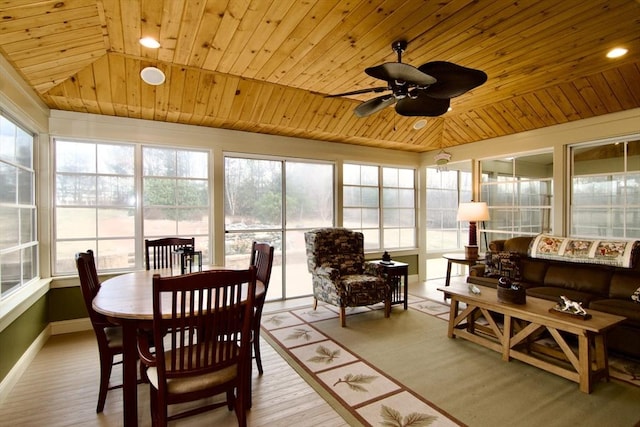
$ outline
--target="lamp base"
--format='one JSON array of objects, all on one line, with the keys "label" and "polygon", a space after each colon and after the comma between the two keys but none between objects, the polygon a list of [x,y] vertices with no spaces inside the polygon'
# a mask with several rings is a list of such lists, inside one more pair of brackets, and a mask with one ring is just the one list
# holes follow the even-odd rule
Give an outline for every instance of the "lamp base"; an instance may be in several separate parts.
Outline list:
[{"label": "lamp base", "polygon": [[467,259],[474,260],[478,259],[478,254],[479,250],[477,245],[468,245],[466,246],[465,247],[465,258]]}]

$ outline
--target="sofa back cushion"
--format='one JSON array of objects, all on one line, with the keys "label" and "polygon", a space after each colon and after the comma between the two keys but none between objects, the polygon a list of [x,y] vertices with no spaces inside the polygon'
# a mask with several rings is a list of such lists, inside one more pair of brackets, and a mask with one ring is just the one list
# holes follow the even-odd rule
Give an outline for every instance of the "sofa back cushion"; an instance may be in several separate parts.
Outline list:
[{"label": "sofa back cushion", "polygon": [[569,289],[596,294],[606,297],[609,295],[609,286],[612,273],[611,269],[600,267],[595,267],[579,264],[572,266],[568,263],[558,262],[550,262],[544,278],[544,285]]},{"label": "sofa back cushion", "polygon": [[541,260],[533,259],[525,257],[522,257],[520,261],[520,274],[522,282],[527,282],[539,284],[544,283],[544,279],[548,266],[548,262]]},{"label": "sofa back cushion", "polygon": [[631,300],[631,297],[640,286],[640,275],[636,272],[632,272],[616,271],[613,275],[611,279],[609,291],[609,297],[613,299],[618,299]]},{"label": "sofa back cushion", "polygon": [[502,250],[511,252],[515,252],[519,254],[523,257],[527,256],[529,251],[529,247],[534,237],[528,236],[522,236],[520,237],[514,237],[509,239],[504,242]]}]

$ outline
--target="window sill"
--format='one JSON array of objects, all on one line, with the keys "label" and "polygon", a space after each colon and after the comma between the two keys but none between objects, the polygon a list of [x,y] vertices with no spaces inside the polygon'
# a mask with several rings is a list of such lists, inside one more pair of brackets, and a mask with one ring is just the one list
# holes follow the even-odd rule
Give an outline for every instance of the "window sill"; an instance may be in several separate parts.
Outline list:
[{"label": "window sill", "polygon": [[28,309],[50,289],[51,278],[36,280],[9,296],[4,300],[0,302],[0,333]]}]

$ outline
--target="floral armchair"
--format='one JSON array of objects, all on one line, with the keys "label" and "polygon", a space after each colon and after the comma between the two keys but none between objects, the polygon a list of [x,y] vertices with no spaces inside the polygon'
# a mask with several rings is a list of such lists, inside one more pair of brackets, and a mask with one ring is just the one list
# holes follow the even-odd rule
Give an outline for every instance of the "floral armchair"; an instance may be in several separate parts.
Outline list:
[{"label": "floral armchair", "polygon": [[346,325],[344,308],[371,305],[381,302],[385,303],[385,317],[389,317],[391,309],[391,301],[390,288],[383,272],[378,265],[365,262],[364,255],[364,237],[362,233],[342,228],[322,228],[305,232],[305,238],[308,270],[312,275],[314,302],[314,310],[317,306],[318,300],[340,307],[340,320],[342,328]]}]

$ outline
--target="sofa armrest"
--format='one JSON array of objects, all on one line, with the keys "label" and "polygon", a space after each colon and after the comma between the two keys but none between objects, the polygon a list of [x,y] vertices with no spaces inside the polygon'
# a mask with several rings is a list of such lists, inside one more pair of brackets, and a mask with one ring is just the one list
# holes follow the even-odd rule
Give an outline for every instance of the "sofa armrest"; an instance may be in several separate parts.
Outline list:
[{"label": "sofa armrest", "polygon": [[485,264],[476,264],[474,265],[469,267],[469,276],[478,277],[484,277],[486,268]]},{"label": "sofa armrest", "polygon": [[501,239],[503,240],[494,240],[489,243],[489,250],[492,252],[500,252],[504,250],[504,245],[506,241],[506,239]]}]

